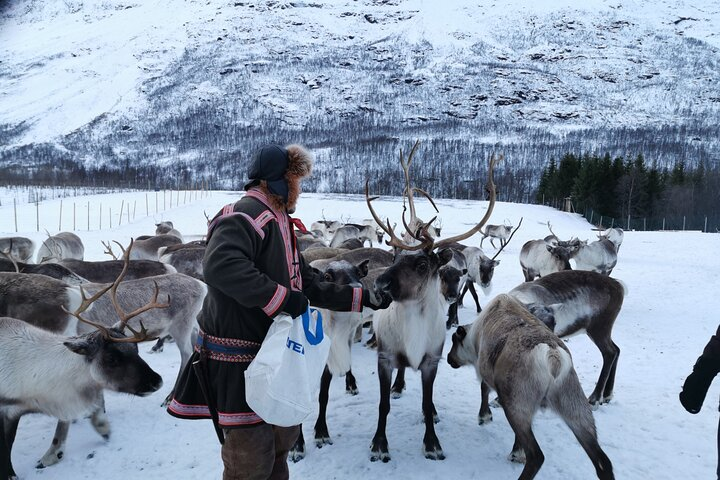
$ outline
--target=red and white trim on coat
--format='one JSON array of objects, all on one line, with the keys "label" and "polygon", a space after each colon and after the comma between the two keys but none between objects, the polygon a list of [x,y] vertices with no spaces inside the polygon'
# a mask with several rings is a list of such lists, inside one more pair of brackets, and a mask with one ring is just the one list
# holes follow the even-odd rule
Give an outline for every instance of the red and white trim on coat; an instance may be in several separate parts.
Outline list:
[{"label": "red and white trim on coat", "polygon": [[[302,280],[300,266],[299,253],[293,246],[294,233],[292,224],[289,217],[286,212],[275,209],[264,192],[256,188],[251,188],[245,195],[256,199],[265,205],[274,216],[279,226],[285,248],[285,256],[292,290],[302,291]],[[255,220],[260,220],[261,215]]]},{"label": "red and white trim on coat", "polygon": [[351,311],[356,312],[360,312],[362,309],[362,296],[363,292],[362,288],[353,288],[353,292],[352,301]]},{"label": "red and white trim on coat", "polygon": [[[228,413],[218,412],[219,422],[220,426],[229,427],[258,424],[264,422],[259,416],[253,412],[245,413]],[[168,407],[169,411],[181,417],[190,418],[211,418],[209,410],[206,405],[189,405],[183,404],[173,399]]]},{"label": "red and white trim on coat", "polygon": [[283,286],[278,284],[275,293],[266,306],[262,307],[263,312],[269,317],[273,317],[274,315],[283,303],[284,300],[287,295],[287,288]]}]

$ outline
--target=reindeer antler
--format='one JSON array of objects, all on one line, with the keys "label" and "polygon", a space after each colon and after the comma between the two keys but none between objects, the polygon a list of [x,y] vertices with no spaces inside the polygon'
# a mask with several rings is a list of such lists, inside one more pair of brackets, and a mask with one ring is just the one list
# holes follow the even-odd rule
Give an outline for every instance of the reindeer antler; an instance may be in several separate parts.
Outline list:
[{"label": "reindeer antler", "polygon": [[105,247],[105,251],[103,253],[110,255],[114,260],[118,259],[116,255],[113,251],[110,242],[101,241],[102,245]]},{"label": "reindeer antler", "polygon": [[380,218],[372,206],[371,202],[377,199],[377,196],[369,197],[369,180],[366,180],[365,190],[366,202],[372,216],[375,221],[384,232],[387,233],[390,239],[385,241],[387,245],[399,248],[401,249],[414,251],[422,249],[427,246],[423,243],[412,246],[406,244],[399,238],[395,235],[394,228],[390,226],[390,221],[388,218],[384,223]]},{"label": "reindeer antler", "polygon": [[[119,305],[116,296],[118,287],[124,278],[129,267],[129,255],[134,242],[132,239],[126,250],[119,242],[113,241],[119,246],[123,253],[123,258],[124,264],[121,272],[113,283],[102,288],[89,298],[85,294],[84,289],[80,285],[81,301],[81,305],[77,308],[75,312],[70,312],[63,306],[63,310],[77,318],[77,319],[98,329],[107,340],[122,343],[136,343],[147,340],[152,340],[142,322],[140,322],[140,330],[138,331],[129,326],[127,322],[132,318],[140,314],[153,308],[168,308],[170,299],[168,295],[168,303],[162,304],[158,303],[157,299],[159,292],[159,287],[155,281],[155,291],[153,297],[149,303],[127,314]],[[116,337],[112,336],[109,328],[98,323],[83,318],[81,314],[88,310],[91,304],[108,292],[110,290],[111,301],[120,319],[120,331],[127,327],[133,334],[133,337]]]},{"label": "reindeer antler", "polygon": [[517,230],[519,229],[522,223],[523,219],[523,217],[522,216],[518,224],[512,232],[508,239],[496,253],[491,259],[491,260],[495,260],[507,245],[512,239]]},{"label": "reindeer antler", "polygon": [[551,225],[549,221],[547,221],[547,226],[551,234],[557,238],[559,241],[560,239],[554,232],[551,227]]}]

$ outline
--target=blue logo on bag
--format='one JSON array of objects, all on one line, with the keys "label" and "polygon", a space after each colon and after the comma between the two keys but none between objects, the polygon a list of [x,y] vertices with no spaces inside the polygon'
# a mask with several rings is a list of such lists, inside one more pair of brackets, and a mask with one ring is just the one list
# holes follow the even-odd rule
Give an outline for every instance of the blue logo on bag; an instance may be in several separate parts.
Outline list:
[{"label": "blue logo on bag", "polygon": [[302,355],[304,355],[304,349],[303,345],[299,343],[292,340],[288,337],[286,345],[288,349],[290,349]]}]

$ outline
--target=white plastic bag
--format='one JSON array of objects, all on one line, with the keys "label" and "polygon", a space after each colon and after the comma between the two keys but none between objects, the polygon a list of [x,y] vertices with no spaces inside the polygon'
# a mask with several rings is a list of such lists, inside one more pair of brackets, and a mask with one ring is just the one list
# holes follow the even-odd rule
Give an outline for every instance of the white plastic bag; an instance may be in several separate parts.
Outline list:
[{"label": "white plastic bag", "polygon": [[245,372],[245,384],[246,400],[251,409],[268,424],[287,427],[301,424],[316,408],[321,376],[325,367],[330,347],[330,339],[323,334],[322,317],[317,310],[310,308],[301,316],[294,319],[285,314],[277,315],[258,353]]}]

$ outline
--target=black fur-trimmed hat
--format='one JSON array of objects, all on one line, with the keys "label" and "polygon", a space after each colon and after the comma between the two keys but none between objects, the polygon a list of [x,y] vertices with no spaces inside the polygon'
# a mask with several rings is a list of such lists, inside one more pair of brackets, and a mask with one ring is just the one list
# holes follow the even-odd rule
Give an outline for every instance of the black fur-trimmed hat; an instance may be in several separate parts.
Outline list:
[{"label": "black fur-trimmed hat", "polygon": [[248,177],[250,181],[244,186],[245,191],[265,181],[270,192],[281,197],[287,204],[291,192],[289,192],[288,180],[295,178],[304,178],[310,174],[312,166],[312,158],[309,152],[299,145],[295,144],[285,147],[275,144],[266,144],[259,148],[254,154],[248,170]]}]

